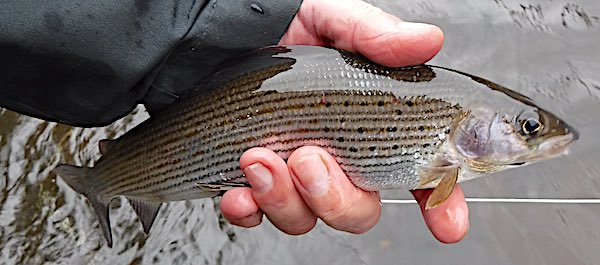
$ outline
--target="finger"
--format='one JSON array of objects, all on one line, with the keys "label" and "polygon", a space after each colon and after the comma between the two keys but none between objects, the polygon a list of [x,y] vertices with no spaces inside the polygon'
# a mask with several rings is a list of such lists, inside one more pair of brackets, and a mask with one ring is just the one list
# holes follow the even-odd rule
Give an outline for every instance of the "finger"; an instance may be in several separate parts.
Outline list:
[{"label": "finger", "polygon": [[423,216],[428,227],[432,233],[440,242],[447,243],[456,243],[463,239],[467,234],[469,227],[469,221],[468,217],[469,213],[467,205],[462,190],[459,185],[456,185],[449,198],[442,204],[430,210],[425,210],[426,201],[433,190],[417,190],[411,191],[418,202],[420,206]]},{"label": "finger", "polygon": [[378,193],[365,191],[358,188],[351,183],[332,156],[320,148],[308,146],[300,148],[293,153],[288,160],[294,182],[298,190],[312,211],[327,224],[336,229],[354,233],[362,233],[367,231],[378,222],[381,210],[381,206]]},{"label": "finger", "polygon": [[263,214],[254,200],[252,196],[252,190],[249,188],[236,188],[225,193],[222,198],[220,205],[223,216],[232,224],[243,227],[253,227],[259,225],[262,221]]},{"label": "finger", "polygon": [[[330,1],[305,1],[301,7],[296,18],[292,23],[288,32],[295,30],[304,33],[304,36],[286,33],[282,39],[282,43],[306,44],[315,45],[327,45],[353,52],[359,53],[378,63],[392,67],[422,64],[429,60],[439,52],[442,47],[444,38],[441,29],[429,24],[405,22],[394,16],[385,12],[378,8],[359,0],[348,1],[340,0],[332,0]],[[305,37],[307,33],[314,38]]]},{"label": "finger", "polygon": [[240,164],[248,181],[252,187],[252,196],[257,204],[271,222],[282,231],[289,234],[302,234],[311,230],[316,223],[316,218],[308,206],[306,205],[296,189],[291,179],[288,167],[281,157],[280,157],[272,151],[265,148],[253,148],[243,154],[240,160]]}]

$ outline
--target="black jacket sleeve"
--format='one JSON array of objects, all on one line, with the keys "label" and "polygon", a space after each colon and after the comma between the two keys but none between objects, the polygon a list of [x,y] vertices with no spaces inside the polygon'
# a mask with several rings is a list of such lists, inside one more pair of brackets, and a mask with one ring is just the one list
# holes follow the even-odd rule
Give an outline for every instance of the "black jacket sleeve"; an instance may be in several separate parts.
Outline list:
[{"label": "black jacket sleeve", "polygon": [[298,10],[301,0],[242,0],[178,1],[144,0],[125,1],[119,0],[95,1],[70,0],[54,1],[10,0],[0,2],[0,50],[0,106],[31,116],[78,126],[100,126],[108,124],[130,112],[137,104],[144,103],[149,110],[157,110],[173,101],[189,90],[218,64],[230,58],[256,48],[277,43]]}]

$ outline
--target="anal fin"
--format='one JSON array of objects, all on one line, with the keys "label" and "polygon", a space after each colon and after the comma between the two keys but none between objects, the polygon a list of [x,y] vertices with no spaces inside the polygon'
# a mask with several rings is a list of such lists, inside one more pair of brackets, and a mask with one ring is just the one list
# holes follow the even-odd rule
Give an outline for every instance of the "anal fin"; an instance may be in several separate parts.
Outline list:
[{"label": "anal fin", "polygon": [[144,201],[128,198],[131,205],[135,211],[142,224],[144,231],[147,236],[153,223],[157,215],[160,208],[161,204],[160,202],[150,202]]},{"label": "anal fin", "polygon": [[451,168],[443,172],[443,176],[437,186],[430,195],[425,205],[425,209],[428,210],[435,208],[443,203],[449,198],[458,179],[459,168],[455,167],[456,168]]}]

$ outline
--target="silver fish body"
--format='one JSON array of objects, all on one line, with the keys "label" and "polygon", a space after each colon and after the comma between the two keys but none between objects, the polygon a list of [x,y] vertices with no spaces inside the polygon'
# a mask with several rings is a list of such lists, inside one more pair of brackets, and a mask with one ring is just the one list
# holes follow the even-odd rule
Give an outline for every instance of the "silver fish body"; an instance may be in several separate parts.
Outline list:
[{"label": "silver fish body", "polygon": [[[577,137],[575,131],[559,119],[535,105],[526,97],[486,80],[445,68],[427,65],[399,68],[387,68],[346,52],[321,47],[292,46],[266,48],[254,52],[214,73],[198,87],[198,91],[168,107],[119,138],[104,144],[102,157],[93,168],[81,168],[65,165],[60,166],[55,170],[70,186],[88,198],[98,214],[107,240],[111,244],[107,205],[112,198],[122,195],[128,197],[148,232],[161,202],[193,199],[217,195],[221,189],[247,184],[239,165],[239,159],[243,152],[253,147],[267,147],[285,159],[298,147],[309,145],[319,146],[331,153],[354,184],[366,190],[427,188],[436,186],[440,179],[431,177],[437,169],[458,168],[458,182],[519,165],[557,156]],[[536,120],[517,121],[513,112],[531,108],[537,119],[544,117],[554,122],[546,135],[562,141],[555,154],[538,154],[532,151],[534,140],[513,133],[520,126],[531,132]],[[495,138],[502,138],[502,143],[493,143]],[[510,140],[504,135],[512,133]]]}]

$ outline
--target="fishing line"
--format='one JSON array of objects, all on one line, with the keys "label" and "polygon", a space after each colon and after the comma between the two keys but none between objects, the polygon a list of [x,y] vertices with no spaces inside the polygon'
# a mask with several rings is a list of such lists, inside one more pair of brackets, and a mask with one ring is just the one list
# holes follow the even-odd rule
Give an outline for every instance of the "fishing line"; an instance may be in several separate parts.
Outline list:
[{"label": "fishing line", "polygon": [[[530,203],[553,204],[600,204],[600,199],[593,198],[585,199],[565,199],[555,198],[557,199],[549,198],[465,198],[466,202],[483,203]],[[380,203],[387,204],[416,204],[416,201],[413,199],[382,199]]]}]

